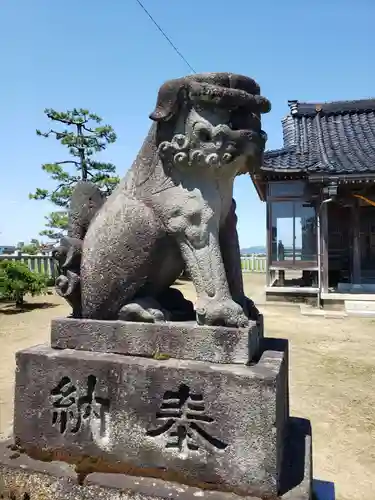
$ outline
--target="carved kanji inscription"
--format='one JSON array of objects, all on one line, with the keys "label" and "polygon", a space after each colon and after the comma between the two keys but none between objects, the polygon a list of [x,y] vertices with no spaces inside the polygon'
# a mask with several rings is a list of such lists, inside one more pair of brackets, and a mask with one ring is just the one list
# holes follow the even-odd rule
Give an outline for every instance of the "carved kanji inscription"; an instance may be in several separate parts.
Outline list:
[{"label": "carved kanji inscription", "polygon": [[219,450],[224,450],[228,445],[211,434],[208,429],[214,422],[213,418],[206,414],[203,395],[199,394],[193,394],[187,385],[181,384],[177,391],[165,391],[160,408],[156,415],[157,420],[161,422],[159,426],[146,432],[148,436],[155,437],[167,434],[169,438],[165,448],[176,448],[181,451],[185,447],[189,450],[197,451],[200,447],[200,443],[208,443],[215,448]]},{"label": "carved kanji inscription", "polygon": [[109,400],[96,395],[95,391],[97,383],[97,379],[93,374],[87,377],[85,391],[79,390],[69,377],[63,377],[57,385],[51,392],[50,398],[53,407],[52,416],[52,425],[57,426],[61,434],[68,432],[75,434],[80,430],[84,422],[89,420],[95,418],[100,420],[100,435],[105,435],[105,416],[109,411]]}]

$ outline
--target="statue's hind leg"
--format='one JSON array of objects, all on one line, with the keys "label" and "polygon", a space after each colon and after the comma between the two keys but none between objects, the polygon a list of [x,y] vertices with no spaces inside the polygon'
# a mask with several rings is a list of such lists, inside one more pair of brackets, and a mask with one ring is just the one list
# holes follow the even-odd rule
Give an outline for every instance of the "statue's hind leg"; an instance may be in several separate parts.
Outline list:
[{"label": "statue's hind leg", "polygon": [[90,226],[85,238],[83,248],[81,275],[82,305],[82,316],[86,318],[99,319],[117,319],[119,312],[123,305],[132,300],[144,285],[151,274],[154,263],[154,257],[158,244],[165,231],[154,216],[153,211],[137,199],[131,198],[124,193],[118,193],[115,198],[109,199]]},{"label": "statue's hind leg", "polygon": [[162,309],[161,304],[155,299],[151,297],[143,297],[141,298],[136,298],[124,305],[119,312],[119,319],[124,321],[145,322],[150,323],[166,321],[171,319],[168,309]]},{"label": "statue's hind leg", "polygon": [[192,302],[184,298],[183,294],[177,289],[169,287],[155,297],[146,297],[148,296],[133,299],[123,306],[119,314],[119,319],[127,321],[146,322],[179,321],[191,321],[195,320],[195,314],[194,307]]}]

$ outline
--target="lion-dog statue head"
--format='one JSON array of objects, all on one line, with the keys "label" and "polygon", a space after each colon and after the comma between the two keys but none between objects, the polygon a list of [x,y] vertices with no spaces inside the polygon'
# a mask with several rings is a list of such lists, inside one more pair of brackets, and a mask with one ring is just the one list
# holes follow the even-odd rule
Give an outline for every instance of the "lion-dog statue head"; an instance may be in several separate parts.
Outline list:
[{"label": "lion-dog statue head", "polygon": [[208,73],[194,75],[166,82],[159,90],[156,107],[149,117],[158,124],[157,139],[160,156],[172,162],[178,168],[204,167],[214,169],[224,168],[240,157],[246,160],[239,167],[241,173],[258,168],[261,163],[267,134],[261,130],[261,114],[270,111],[270,102],[260,95],[260,88],[254,80],[245,76],[228,73]]}]

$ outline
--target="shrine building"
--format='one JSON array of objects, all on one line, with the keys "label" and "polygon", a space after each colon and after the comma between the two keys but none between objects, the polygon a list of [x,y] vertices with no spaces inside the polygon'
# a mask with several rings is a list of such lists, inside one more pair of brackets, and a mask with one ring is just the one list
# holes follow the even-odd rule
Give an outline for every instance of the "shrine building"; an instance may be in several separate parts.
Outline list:
[{"label": "shrine building", "polygon": [[267,279],[266,294],[268,298],[277,296],[294,300],[311,298],[323,305],[331,300],[339,300],[353,294],[374,294],[375,301],[375,99],[321,103],[307,103],[296,101],[288,101],[290,112],[282,121],[284,146],[280,149],[265,152],[262,168],[251,176],[259,197],[267,206]]}]

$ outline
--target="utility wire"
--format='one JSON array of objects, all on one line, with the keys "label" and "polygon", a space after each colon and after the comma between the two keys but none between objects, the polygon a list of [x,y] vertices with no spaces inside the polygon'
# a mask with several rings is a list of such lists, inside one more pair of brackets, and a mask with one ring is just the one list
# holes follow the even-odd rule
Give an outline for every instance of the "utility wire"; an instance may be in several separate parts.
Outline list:
[{"label": "utility wire", "polygon": [[140,0],[135,0],[144,11],[156,27],[161,33],[171,46],[173,49],[189,68],[193,73],[197,73],[184,56],[174,44],[172,41],[161,27],[155,20],[145,7]]}]

